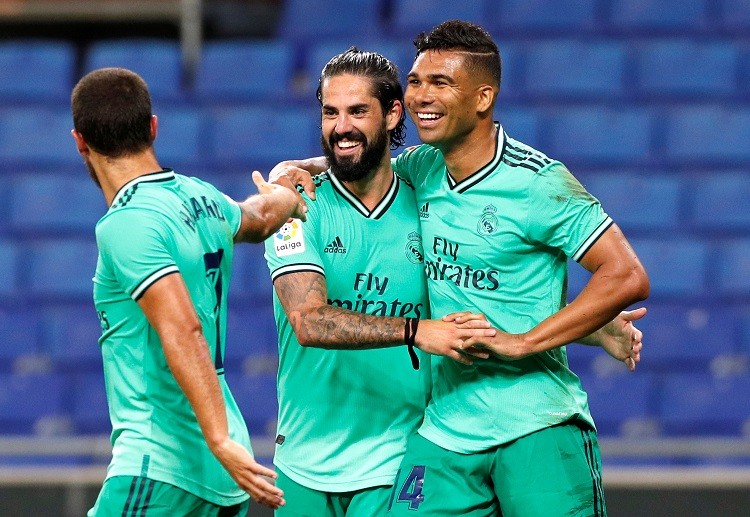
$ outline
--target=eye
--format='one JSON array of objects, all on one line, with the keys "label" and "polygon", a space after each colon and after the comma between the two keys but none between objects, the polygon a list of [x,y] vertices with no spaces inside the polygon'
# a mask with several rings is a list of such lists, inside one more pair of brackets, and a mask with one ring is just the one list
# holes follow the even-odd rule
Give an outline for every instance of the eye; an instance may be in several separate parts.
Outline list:
[{"label": "eye", "polygon": [[416,86],[420,84],[420,82],[419,80],[414,78],[410,78],[409,80],[408,78],[408,85],[411,85]]}]

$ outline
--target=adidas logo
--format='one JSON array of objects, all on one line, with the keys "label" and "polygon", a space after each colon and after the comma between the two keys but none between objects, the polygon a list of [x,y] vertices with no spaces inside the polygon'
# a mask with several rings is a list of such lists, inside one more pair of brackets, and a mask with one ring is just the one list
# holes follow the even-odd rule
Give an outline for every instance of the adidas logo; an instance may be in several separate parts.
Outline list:
[{"label": "adidas logo", "polygon": [[338,236],[322,250],[326,253],[335,253],[342,254],[347,253],[347,248],[343,244],[340,238]]},{"label": "adidas logo", "polygon": [[419,218],[421,219],[425,219],[429,218],[429,202],[426,202],[419,210]]}]

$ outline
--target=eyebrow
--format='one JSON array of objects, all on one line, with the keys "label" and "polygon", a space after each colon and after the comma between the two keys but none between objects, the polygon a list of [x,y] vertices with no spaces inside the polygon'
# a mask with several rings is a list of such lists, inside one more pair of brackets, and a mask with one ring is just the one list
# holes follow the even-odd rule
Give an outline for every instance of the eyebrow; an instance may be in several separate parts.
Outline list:
[{"label": "eyebrow", "polygon": [[[448,75],[444,74],[427,74],[426,78],[432,81],[443,80],[451,83],[455,82],[454,78]],[[414,72],[410,72],[407,77],[409,78],[418,76],[418,74]]]}]

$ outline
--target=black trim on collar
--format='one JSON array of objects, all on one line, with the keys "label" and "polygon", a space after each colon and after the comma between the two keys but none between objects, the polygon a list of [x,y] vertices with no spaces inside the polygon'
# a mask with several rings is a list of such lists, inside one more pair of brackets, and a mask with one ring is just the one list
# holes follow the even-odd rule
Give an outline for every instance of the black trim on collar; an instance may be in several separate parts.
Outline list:
[{"label": "black trim on collar", "polygon": [[[450,190],[454,190],[458,193],[463,193],[473,186],[479,183],[491,174],[499,165],[502,161],[506,151],[506,147],[508,138],[500,124],[496,122],[497,136],[495,143],[495,152],[492,159],[485,165],[470,175],[457,183],[446,168],[446,177]],[[501,138],[502,140],[502,146],[498,145]]]},{"label": "black trim on collar", "polygon": [[387,192],[374,208],[370,210],[362,203],[360,199],[347,188],[333,173],[329,171],[328,175],[334,190],[362,215],[367,218],[374,219],[378,219],[384,215],[396,199],[399,189],[399,181],[400,179],[394,172],[391,184]]}]

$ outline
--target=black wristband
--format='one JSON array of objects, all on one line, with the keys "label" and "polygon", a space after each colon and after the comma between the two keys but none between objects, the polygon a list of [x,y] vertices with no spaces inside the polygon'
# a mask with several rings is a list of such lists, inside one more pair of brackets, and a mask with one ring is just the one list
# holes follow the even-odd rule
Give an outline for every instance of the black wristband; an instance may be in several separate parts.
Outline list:
[{"label": "black wristband", "polygon": [[406,321],[404,329],[404,341],[408,348],[409,355],[412,363],[412,367],[417,371],[419,368],[419,359],[414,349],[415,343],[415,339],[419,322],[419,318],[406,318]]}]

